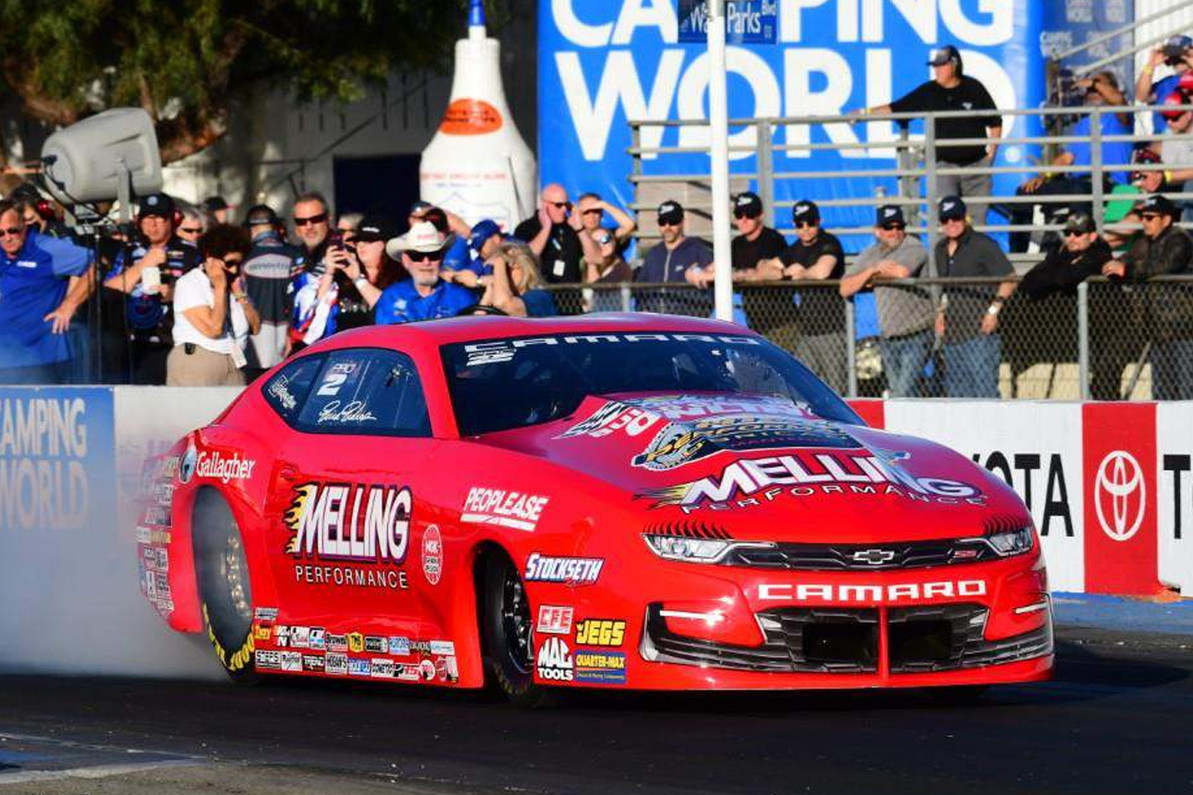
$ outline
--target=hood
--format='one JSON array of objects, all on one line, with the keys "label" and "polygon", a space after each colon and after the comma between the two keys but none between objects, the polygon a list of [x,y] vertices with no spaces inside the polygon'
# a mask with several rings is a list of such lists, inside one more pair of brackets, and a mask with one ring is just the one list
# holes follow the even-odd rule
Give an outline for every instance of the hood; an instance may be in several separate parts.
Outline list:
[{"label": "hood", "polygon": [[643,527],[707,527],[741,540],[868,542],[963,537],[981,534],[991,527],[1031,521],[1024,505],[1007,485],[959,454],[929,441],[821,419],[804,406],[776,397],[664,393],[635,393],[586,398],[573,416],[555,422],[486,436],[484,443],[539,458],[604,481],[625,492],[643,518]]}]

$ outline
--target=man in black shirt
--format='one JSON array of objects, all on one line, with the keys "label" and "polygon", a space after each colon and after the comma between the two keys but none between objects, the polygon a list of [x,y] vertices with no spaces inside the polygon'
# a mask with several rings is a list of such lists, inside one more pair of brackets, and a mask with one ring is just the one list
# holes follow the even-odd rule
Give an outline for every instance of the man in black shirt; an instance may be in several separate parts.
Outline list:
[{"label": "man in black shirt", "polygon": [[[996,286],[989,284],[949,284],[944,288],[935,324],[937,336],[943,339],[944,385],[947,397],[1000,397],[998,384],[1001,359],[1001,341],[998,333],[999,313],[1016,286],[1015,281],[1004,281]],[[940,203],[941,237],[936,246],[935,260],[941,276],[968,279],[1012,276],[1015,270],[995,240],[969,226],[966,206],[959,196],[947,196]]]},{"label": "man in black shirt", "polygon": [[[548,284],[577,284],[583,282],[582,247],[576,228],[568,221],[573,209],[565,187],[554,183],[543,188],[537,214],[521,222],[514,230],[514,236],[526,243],[540,260],[542,276]],[[580,291],[554,292],[560,314],[577,314],[583,310]]]},{"label": "man in black shirt", "polygon": [[[897,113],[923,113],[941,111],[997,111],[992,98],[982,82],[963,74],[963,65],[958,49],[949,44],[935,51],[929,64],[934,67],[934,78],[889,104],[859,111],[858,115]],[[958,118],[937,118],[935,124],[937,168],[988,167],[994,163],[1002,130],[1001,116],[996,112],[987,115]],[[989,173],[939,174],[936,180],[936,196],[982,197],[982,202],[971,201],[974,219],[981,225],[986,224],[987,200],[992,191],[992,177]],[[989,138],[988,145],[947,145],[942,142],[957,139],[978,139]]]},{"label": "man in black shirt", "polygon": [[[780,299],[776,309],[795,320],[785,324],[784,331],[795,330],[793,349],[797,357],[836,391],[843,393],[848,387],[847,361],[843,302],[835,288],[811,288],[800,290],[770,287],[772,295]],[[818,207],[813,201],[803,200],[793,205],[793,221],[798,239],[777,257],[759,264],[758,271],[766,280],[817,281],[840,279],[844,272],[845,258],[841,244],[835,236],[823,230]]]}]

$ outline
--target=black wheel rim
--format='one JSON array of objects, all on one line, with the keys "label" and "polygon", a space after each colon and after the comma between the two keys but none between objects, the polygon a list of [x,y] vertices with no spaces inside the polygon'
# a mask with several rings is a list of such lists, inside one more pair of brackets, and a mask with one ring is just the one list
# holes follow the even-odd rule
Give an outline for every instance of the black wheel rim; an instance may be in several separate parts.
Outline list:
[{"label": "black wheel rim", "polygon": [[507,570],[503,586],[503,595],[501,616],[503,628],[511,661],[522,673],[529,672],[533,663],[533,653],[531,633],[532,628],[529,605],[522,584],[513,568]]},{"label": "black wheel rim", "polygon": [[220,575],[225,585],[230,607],[241,625],[247,628],[252,622],[252,594],[244,551],[239,532],[232,526],[227,534],[225,543],[219,558]]}]

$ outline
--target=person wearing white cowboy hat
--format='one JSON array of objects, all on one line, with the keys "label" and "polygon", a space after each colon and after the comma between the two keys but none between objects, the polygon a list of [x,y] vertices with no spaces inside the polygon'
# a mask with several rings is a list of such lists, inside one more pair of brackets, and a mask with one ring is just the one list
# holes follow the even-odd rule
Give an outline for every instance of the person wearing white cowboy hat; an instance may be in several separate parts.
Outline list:
[{"label": "person wearing white cowboy hat", "polygon": [[477,303],[476,297],[470,290],[442,279],[440,273],[445,247],[444,239],[432,223],[423,221],[414,224],[406,235],[390,239],[385,246],[390,257],[399,260],[410,274],[410,279],[397,282],[383,292],[375,307],[375,322],[380,325],[452,317]]}]

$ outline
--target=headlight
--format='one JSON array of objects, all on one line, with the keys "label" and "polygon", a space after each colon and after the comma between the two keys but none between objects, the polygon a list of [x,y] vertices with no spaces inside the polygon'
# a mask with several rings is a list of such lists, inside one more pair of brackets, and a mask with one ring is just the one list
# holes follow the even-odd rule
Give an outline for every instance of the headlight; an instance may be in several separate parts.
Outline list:
[{"label": "headlight", "polygon": [[698,563],[719,563],[734,549],[747,547],[756,548],[762,547],[773,548],[774,544],[763,542],[738,542],[730,540],[694,538],[684,536],[644,533],[642,537],[652,552],[665,559]]},{"label": "headlight", "polygon": [[986,537],[986,541],[997,554],[1002,557],[1008,557],[1023,554],[1030,551],[1033,545],[1033,529],[1030,525],[1013,531],[996,533]]}]

